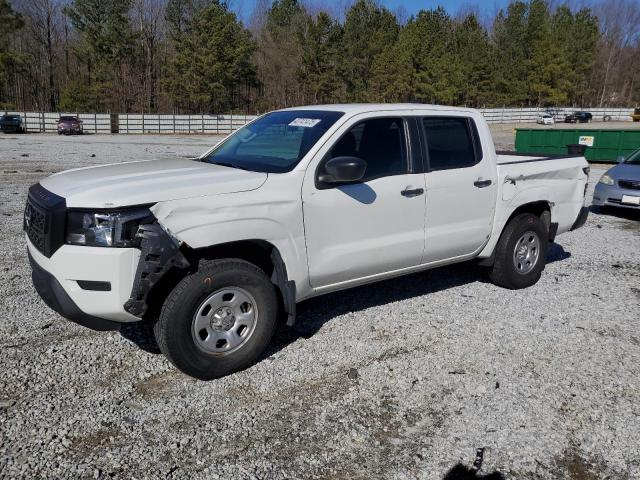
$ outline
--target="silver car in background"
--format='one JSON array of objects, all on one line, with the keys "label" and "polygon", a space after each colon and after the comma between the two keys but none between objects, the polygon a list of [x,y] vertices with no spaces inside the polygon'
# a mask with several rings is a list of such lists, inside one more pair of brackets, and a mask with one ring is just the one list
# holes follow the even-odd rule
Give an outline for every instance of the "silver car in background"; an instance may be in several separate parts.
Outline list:
[{"label": "silver car in background", "polygon": [[624,158],[620,158],[619,163],[603,174],[595,188],[593,200],[593,206],[612,206],[640,210],[640,148]]}]

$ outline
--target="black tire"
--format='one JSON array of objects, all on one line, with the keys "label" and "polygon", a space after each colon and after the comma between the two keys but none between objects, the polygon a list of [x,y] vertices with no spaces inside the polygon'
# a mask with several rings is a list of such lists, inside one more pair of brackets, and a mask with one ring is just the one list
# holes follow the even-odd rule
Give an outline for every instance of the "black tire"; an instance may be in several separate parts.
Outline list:
[{"label": "black tire", "polygon": [[[516,216],[509,222],[503,231],[496,247],[494,263],[489,272],[489,277],[494,284],[509,289],[519,289],[531,286],[538,282],[545,267],[548,244],[548,233],[545,223],[536,215],[525,213]],[[533,232],[538,237],[537,248],[538,252],[535,262],[531,262],[531,269],[525,273],[519,272],[515,257],[516,245],[524,236],[528,232]]]},{"label": "black tire", "polygon": [[[154,327],[156,340],[161,351],[176,367],[188,375],[203,380],[209,380],[227,375],[246,368],[253,364],[268,346],[276,329],[278,309],[278,301],[275,287],[263,271],[251,263],[237,259],[201,261],[198,271],[182,279],[169,295],[164,304],[159,318]],[[194,316],[205,299],[219,290],[231,287],[238,287],[246,291],[255,299],[258,313],[255,320],[255,327],[249,338],[234,351],[221,355],[203,351],[195,342],[192,332]]]}]

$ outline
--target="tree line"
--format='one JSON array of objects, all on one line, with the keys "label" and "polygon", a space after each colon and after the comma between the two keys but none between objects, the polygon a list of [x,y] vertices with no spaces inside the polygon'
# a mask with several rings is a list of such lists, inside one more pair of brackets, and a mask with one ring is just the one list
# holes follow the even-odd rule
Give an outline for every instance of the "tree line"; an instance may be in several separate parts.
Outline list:
[{"label": "tree line", "polygon": [[403,9],[391,11],[375,0],[352,0],[340,11],[331,3],[291,0],[258,0],[251,18],[244,24],[226,1],[213,0],[0,0],[0,108],[25,110],[201,113],[206,112],[231,112],[254,113],[293,105],[347,102],[422,102],[479,107],[504,106],[632,106],[640,103],[640,4],[634,0],[593,0],[589,8],[545,0],[515,0],[488,21],[471,8],[453,16],[440,6],[408,17]]}]

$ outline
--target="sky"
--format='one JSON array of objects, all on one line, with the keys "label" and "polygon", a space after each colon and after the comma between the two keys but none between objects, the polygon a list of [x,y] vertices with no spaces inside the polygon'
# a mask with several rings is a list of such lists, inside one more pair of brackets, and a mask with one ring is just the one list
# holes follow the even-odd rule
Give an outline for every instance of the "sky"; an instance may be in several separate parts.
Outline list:
[{"label": "sky", "polygon": [[[378,0],[390,10],[395,11],[399,8],[403,8],[408,16],[417,12],[422,9],[431,9],[441,5],[451,14],[455,15],[461,8],[466,9],[471,8],[479,10],[481,17],[487,17],[492,18],[495,12],[509,4],[509,0],[483,0],[479,1],[463,0],[415,0],[411,1],[401,0]],[[256,0],[231,0],[230,3],[232,8],[245,23],[249,19],[254,8]],[[345,6],[353,2],[349,0],[309,0],[313,4],[325,4],[336,9],[341,10]]]}]

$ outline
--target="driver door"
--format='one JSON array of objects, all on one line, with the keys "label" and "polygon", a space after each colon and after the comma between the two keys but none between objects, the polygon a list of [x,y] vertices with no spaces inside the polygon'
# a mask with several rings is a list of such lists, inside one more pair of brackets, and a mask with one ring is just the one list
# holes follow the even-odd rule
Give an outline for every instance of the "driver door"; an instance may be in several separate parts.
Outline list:
[{"label": "driver door", "polygon": [[[312,163],[307,171],[303,188],[303,210],[310,282],[312,287],[319,288],[374,276],[420,264],[425,245],[425,179],[423,173],[414,173],[409,153],[408,131],[406,120],[401,117],[375,117],[356,122],[344,128],[327,152],[319,163]],[[340,156],[357,156],[368,162],[365,176],[360,182],[334,186],[318,185],[317,176],[325,161]]]}]

